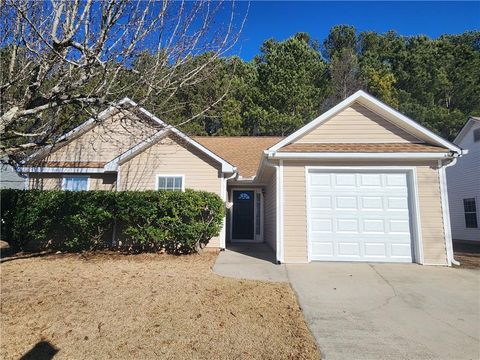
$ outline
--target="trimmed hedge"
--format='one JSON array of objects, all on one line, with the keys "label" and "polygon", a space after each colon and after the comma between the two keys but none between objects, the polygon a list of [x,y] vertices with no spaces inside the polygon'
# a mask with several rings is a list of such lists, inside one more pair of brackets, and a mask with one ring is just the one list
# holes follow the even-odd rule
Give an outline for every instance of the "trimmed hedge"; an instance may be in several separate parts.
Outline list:
[{"label": "trimmed hedge", "polygon": [[[191,253],[206,245],[210,239],[220,233],[224,211],[223,201],[218,195],[201,191],[187,190],[183,192],[149,191],[142,192],[130,191],[121,192],[99,191],[72,192],[66,191],[15,190],[1,190],[1,238],[17,251],[57,250],[74,252],[88,250],[111,249],[120,249],[135,252],[164,250],[169,253],[178,254]],[[113,232],[117,241],[112,244]]]}]

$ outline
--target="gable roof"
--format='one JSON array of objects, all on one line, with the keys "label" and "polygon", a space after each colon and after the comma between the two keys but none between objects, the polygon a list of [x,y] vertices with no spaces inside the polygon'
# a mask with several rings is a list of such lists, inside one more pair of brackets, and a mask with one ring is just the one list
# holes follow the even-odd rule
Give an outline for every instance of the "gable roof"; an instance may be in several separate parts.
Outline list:
[{"label": "gable roof", "polygon": [[470,117],[454,140],[453,142],[456,144],[458,144],[465,136],[475,123],[480,124],[480,117]]},{"label": "gable roof", "polygon": [[356,102],[361,104],[374,111],[389,121],[395,124],[420,139],[422,139],[434,145],[444,147],[454,152],[461,154],[462,149],[450,142],[437,135],[431,131],[404,115],[370,95],[360,89],[355,93],[338,104],[298,130],[278,143],[268,149],[268,152],[276,152],[281,148],[297,140],[302,136],[328,120],[334,115]]},{"label": "gable roof", "polygon": [[250,177],[255,176],[262,157],[263,151],[280,141],[283,137],[259,136],[242,136],[236,137],[214,136],[194,136],[193,139],[206,147],[227,161],[236,165],[239,175],[243,177]]},{"label": "gable roof", "polygon": [[[161,130],[137,144],[131,148],[105,164],[104,171],[116,171],[119,163],[123,160],[134,156],[149,146],[165,137],[170,133],[174,134],[218,162],[222,165],[222,172],[234,173],[236,169],[233,165],[223,159],[173,126],[169,125],[127,97],[120,101],[100,113],[95,117],[89,119],[74,129],[60,137],[57,141],[67,141],[76,138],[84,133],[94,126],[98,119],[102,120],[113,114],[117,110],[121,107],[128,106],[135,109],[139,113],[135,115],[142,115],[160,126]],[[56,144],[53,144],[41,149],[23,161],[23,165],[31,160],[42,156]],[[23,168],[24,171],[28,171],[28,168]],[[82,166],[80,162],[77,166]]]}]

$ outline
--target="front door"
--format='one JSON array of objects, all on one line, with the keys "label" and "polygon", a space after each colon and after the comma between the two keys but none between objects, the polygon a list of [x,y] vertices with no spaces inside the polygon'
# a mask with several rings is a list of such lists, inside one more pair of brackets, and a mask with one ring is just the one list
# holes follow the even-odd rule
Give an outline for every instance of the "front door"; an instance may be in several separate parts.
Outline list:
[{"label": "front door", "polygon": [[254,227],[255,195],[254,191],[247,190],[243,191],[234,190],[232,194],[233,196],[233,208],[232,231],[232,240],[255,240]]}]

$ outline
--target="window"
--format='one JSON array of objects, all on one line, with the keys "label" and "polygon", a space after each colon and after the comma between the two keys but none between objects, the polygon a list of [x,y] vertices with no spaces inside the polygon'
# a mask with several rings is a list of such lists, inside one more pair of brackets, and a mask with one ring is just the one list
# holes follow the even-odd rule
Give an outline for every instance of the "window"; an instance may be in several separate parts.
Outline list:
[{"label": "window", "polygon": [[250,195],[247,193],[243,193],[243,192],[238,196],[238,200],[250,200]]},{"label": "window", "polygon": [[86,176],[67,176],[63,178],[62,185],[62,190],[69,191],[87,191],[89,186],[89,178]]},{"label": "window", "polygon": [[480,127],[479,129],[475,129],[473,132],[474,142],[479,142],[480,140]]},{"label": "window", "polygon": [[184,176],[182,175],[171,175],[167,176],[159,175],[157,178],[157,190],[174,191],[183,191],[184,189]]},{"label": "window", "polygon": [[478,228],[477,217],[476,205],[475,198],[469,198],[463,200],[464,206],[464,212],[466,228]]}]

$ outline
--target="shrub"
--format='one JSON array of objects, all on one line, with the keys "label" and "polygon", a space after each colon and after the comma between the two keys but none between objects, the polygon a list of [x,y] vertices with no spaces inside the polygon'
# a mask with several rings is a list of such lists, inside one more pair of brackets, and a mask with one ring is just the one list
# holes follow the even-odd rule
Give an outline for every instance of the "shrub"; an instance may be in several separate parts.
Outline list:
[{"label": "shrub", "polygon": [[112,248],[112,233],[115,227],[117,241],[115,247],[131,251],[153,251],[162,250],[177,254],[190,253],[207,244],[212,237],[219,234],[224,213],[222,200],[215,194],[200,191],[188,190],[184,192],[161,192],[157,191],[135,192],[130,191],[124,192],[92,191],[84,192],[25,190],[1,190],[1,237],[16,250],[46,250],[77,251]]}]

